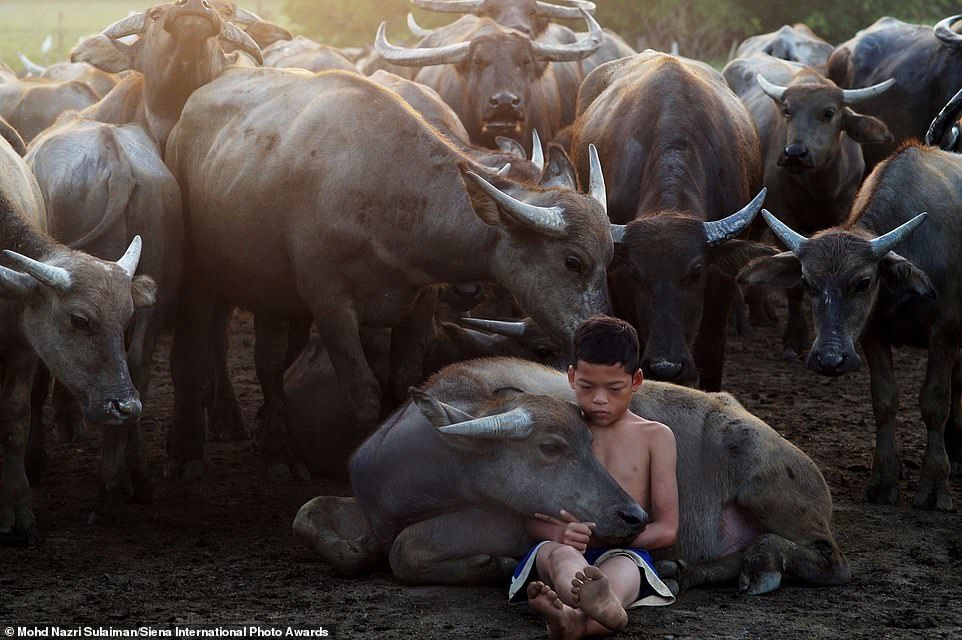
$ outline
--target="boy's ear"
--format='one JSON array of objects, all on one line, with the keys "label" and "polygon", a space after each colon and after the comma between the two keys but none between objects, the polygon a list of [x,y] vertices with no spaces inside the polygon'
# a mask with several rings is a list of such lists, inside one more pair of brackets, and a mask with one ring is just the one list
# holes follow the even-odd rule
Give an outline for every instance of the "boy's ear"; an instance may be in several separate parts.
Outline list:
[{"label": "boy's ear", "polygon": [[643,373],[641,368],[638,368],[634,373],[632,377],[632,390],[633,392],[638,390],[643,382]]},{"label": "boy's ear", "polygon": [[573,390],[574,389],[575,365],[571,363],[567,370],[567,376],[569,384]]}]

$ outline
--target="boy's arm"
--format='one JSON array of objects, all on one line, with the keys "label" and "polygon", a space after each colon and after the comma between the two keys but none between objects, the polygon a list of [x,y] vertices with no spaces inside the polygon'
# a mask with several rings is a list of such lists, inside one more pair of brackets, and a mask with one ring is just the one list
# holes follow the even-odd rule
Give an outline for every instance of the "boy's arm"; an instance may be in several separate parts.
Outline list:
[{"label": "boy's arm", "polygon": [[668,548],[676,543],[679,520],[678,492],[676,470],[676,461],[677,455],[674,434],[666,427],[662,427],[655,433],[650,451],[650,485],[651,507],[649,511],[650,521],[646,528],[632,541],[631,546],[644,548],[651,550]]},{"label": "boy's arm", "polygon": [[581,522],[565,510],[560,511],[563,521],[541,513],[536,513],[534,518],[525,518],[525,526],[528,533],[534,540],[556,542],[570,546],[582,552],[586,550],[595,523]]}]

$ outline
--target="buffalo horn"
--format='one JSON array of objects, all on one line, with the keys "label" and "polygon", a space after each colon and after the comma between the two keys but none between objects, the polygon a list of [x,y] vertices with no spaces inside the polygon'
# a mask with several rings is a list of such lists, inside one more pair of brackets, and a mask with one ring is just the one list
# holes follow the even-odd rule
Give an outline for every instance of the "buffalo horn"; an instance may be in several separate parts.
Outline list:
[{"label": "buffalo horn", "polygon": [[221,26],[220,39],[232,44],[236,48],[249,54],[256,60],[258,64],[263,64],[263,57],[260,48],[257,44],[248,34],[231,23],[224,21]]},{"label": "buffalo horn", "polygon": [[792,253],[797,255],[808,241],[805,237],[797,233],[772,215],[769,211],[763,209],[761,213],[763,217],[773,232]]},{"label": "buffalo horn", "polygon": [[522,321],[500,321],[478,318],[465,317],[461,319],[461,324],[480,329],[487,332],[509,337],[523,337],[528,329],[528,325]]},{"label": "buffalo horn", "polygon": [[147,28],[147,13],[141,12],[132,15],[118,21],[107,27],[102,33],[110,39],[119,39],[127,36],[143,34]]},{"label": "buffalo horn", "polygon": [[142,248],[142,241],[141,236],[135,235],[125,253],[116,263],[132,278],[136,271],[140,259]]},{"label": "buffalo horn", "polygon": [[577,10],[587,23],[589,28],[588,34],[583,38],[571,44],[547,44],[539,42],[532,42],[535,57],[545,61],[556,62],[564,62],[581,60],[595,53],[603,43],[604,33],[597,21],[582,7]]},{"label": "buffalo horn", "polygon": [[880,258],[892,250],[906,238],[920,225],[924,222],[927,217],[927,212],[922,212],[910,220],[904,223],[895,229],[871,241],[872,250],[875,256]]},{"label": "buffalo horn", "polygon": [[532,150],[531,161],[539,171],[543,173],[545,162],[543,149],[540,137],[536,129],[532,129]]},{"label": "buffalo horn", "polygon": [[962,90],[959,90],[942,109],[930,125],[925,137],[925,144],[933,146],[939,144],[943,137],[947,128],[951,126],[957,121],[957,117],[962,106]]},{"label": "buffalo horn", "polygon": [[953,15],[942,20],[937,23],[934,28],[934,33],[939,40],[948,45],[957,48],[962,48],[962,37],[952,29],[953,25],[961,19],[962,15]]},{"label": "buffalo horn", "polygon": [[569,0],[570,6],[563,6],[538,0],[536,3],[537,11],[540,16],[553,19],[564,19],[571,20],[580,18],[579,8],[589,12],[594,12],[596,8],[594,3],[581,0]]},{"label": "buffalo horn", "polygon": [[386,38],[386,22],[382,22],[377,32],[375,43],[375,50],[384,60],[400,66],[426,66],[458,63],[468,55],[471,46],[471,42],[464,42],[432,48],[408,48],[396,46],[389,43]]},{"label": "buffalo horn", "polygon": [[598,202],[607,214],[607,203],[606,188],[602,169],[597,149],[594,144],[589,144],[588,148],[589,154],[590,171],[589,184],[589,195]]},{"label": "buffalo horn", "polygon": [[843,101],[846,105],[853,106],[859,103],[877,96],[883,93],[895,84],[895,80],[891,78],[880,83],[867,87],[859,89],[842,89]]},{"label": "buffalo horn", "polygon": [[521,408],[516,408],[504,413],[474,419],[438,428],[442,433],[450,435],[458,435],[476,438],[491,439],[523,439],[529,436],[533,430],[534,422],[533,418],[529,412]]},{"label": "buffalo horn", "polygon": [[489,183],[483,178],[474,172],[469,171],[465,174],[471,179],[491,198],[502,208],[513,215],[524,220],[533,225],[547,231],[556,232],[563,232],[566,227],[562,207],[543,207],[529,204],[516,199],[500,190]]},{"label": "buffalo horn", "polygon": [[512,167],[511,163],[507,163],[496,172],[497,175],[502,176],[507,176],[510,172]]},{"label": "buffalo horn", "polygon": [[440,401],[437,401],[438,403],[445,412],[450,422],[454,424],[467,422],[475,419],[475,417],[458,408]]},{"label": "buffalo horn", "polygon": [[626,225],[618,224],[611,224],[610,228],[612,239],[614,243],[618,243],[623,241],[626,229]]},{"label": "buffalo horn", "polygon": [[463,13],[468,14],[482,9],[486,0],[410,0],[413,5],[424,10],[445,13]]},{"label": "buffalo horn", "polygon": [[433,34],[433,31],[422,27],[417,23],[412,13],[407,13],[407,25],[412,34],[420,38],[424,38]]},{"label": "buffalo horn", "polygon": [[775,84],[770,82],[761,74],[757,74],[755,78],[765,94],[774,99],[780,101],[782,100],[787,89],[787,87]]},{"label": "buffalo horn", "polygon": [[29,59],[21,52],[17,52],[17,55],[28,74],[39,77],[47,70],[47,67],[40,66]]},{"label": "buffalo horn", "polygon": [[57,290],[63,291],[69,288],[71,284],[71,277],[69,272],[65,269],[44,263],[15,252],[8,250],[4,250],[4,254],[21,268],[25,272],[37,280]]},{"label": "buffalo horn", "polygon": [[714,246],[737,236],[752,222],[762,207],[768,189],[763,188],[748,205],[741,210],[721,220],[704,222],[704,229],[708,246]]},{"label": "buffalo horn", "polygon": [[261,17],[254,13],[235,5],[233,16],[231,17],[231,21],[241,26],[246,27],[263,21]]}]

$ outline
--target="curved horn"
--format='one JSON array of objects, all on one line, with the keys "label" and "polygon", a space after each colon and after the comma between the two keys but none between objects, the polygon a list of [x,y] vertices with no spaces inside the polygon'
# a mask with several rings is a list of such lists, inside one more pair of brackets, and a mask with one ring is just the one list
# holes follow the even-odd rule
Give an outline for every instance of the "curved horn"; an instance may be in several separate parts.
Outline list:
[{"label": "curved horn", "polygon": [[774,99],[780,101],[782,100],[787,89],[787,87],[771,83],[762,74],[756,74],[756,80],[759,85],[765,94]]},{"label": "curved horn", "polygon": [[581,17],[578,9],[583,9],[589,12],[594,12],[596,8],[595,3],[582,0],[568,0],[572,6],[563,6],[537,0],[536,5],[537,11],[540,16],[555,19],[560,19],[575,20]]},{"label": "curved horn", "polygon": [[260,48],[254,40],[245,32],[234,25],[230,22],[224,21],[221,26],[220,39],[232,44],[234,47],[247,53],[254,57],[258,64],[263,64],[263,56]]},{"label": "curved horn", "polygon": [[880,258],[893,249],[904,240],[920,225],[924,222],[927,217],[927,212],[921,212],[913,218],[895,229],[871,241],[871,245],[874,255]]},{"label": "curved horn", "polygon": [[529,204],[516,199],[488,183],[484,178],[473,172],[467,170],[466,175],[493,200],[502,208],[511,214],[537,227],[550,232],[561,233],[566,229],[566,224],[561,207],[543,207]]},{"label": "curved horn", "polygon": [[497,170],[496,174],[500,176],[507,176],[510,172],[512,167],[511,163],[506,163],[501,169]]},{"label": "curved horn", "polygon": [[10,250],[4,250],[3,253],[26,273],[41,282],[57,290],[63,291],[69,288],[71,284],[71,274],[65,269],[41,262]]},{"label": "curved horn", "polygon": [[626,225],[618,224],[610,224],[612,240],[615,243],[623,242],[624,237],[626,229]]},{"label": "curved horn", "polygon": [[536,129],[532,129],[532,148],[531,161],[535,166],[539,172],[543,172],[545,164],[545,161],[543,149],[540,137]]},{"label": "curved horn", "polygon": [[541,60],[555,62],[577,61],[585,58],[596,52],[603,43],[604,35],[602,28],[594,18],[582,8],[577,9],[587,23],[589,28],[588,35],[574,43],[568,44],[557,44],[553,45],[536,42],[532,43],[535,56]]},{"label": "curved horn", "polygon": [[533,418],[529,412],[521,408],[516,408],[504,413],[470,420],[437,428],[441,433],[452,435],[461,435],[475,438],[492,439],[523,439],[529,436],[533,430],[534,422]]},{"label": "curved horn", "polygon": [[133,279],[140,259],[142,248],[142,241],[141,236],[135,235],[125,253],[116,263]]},{"label": "curved horn", "polygon": [[721,220],[703,223],[708,246],[714,246],[738,235],[752,222],[762,207],[768,188],[763,188],[748,205],[739,211]]},{"label": "curved horn", "polygon": [[520,321],[513,322],[493,320],[478,318],[465,317],[461,319],[461,324],[499,335],[511,337],[523,337],[528,329],[527,323]]},{"label": "curved horn", "polygon": [[416,21],[412,13],[408,12],[407,17],[407,25],[410,31],[417,37],[422,38],[432,35],[435,31],[421,27]]},{"label": "curved horn", "polygon": [[761,213],[766,222],[773,232],[792,253],[797,255],[799,251],[803,248],[808,241],[808,239],[794,231],[776,218],[768,211],[763,209]]},{"label": "curved horn", "polygon": [[601,165],[597,150],[594,144],[589,144],[588,150],[589,150],[590,173],[589,184],[589,195],[599,203],[607,214],[607,205],[606,188]]},{"label": "curved horn", "polygon": [[384,60],[400,66],[426,66],[458,63],[468,55],[471,46],[471,42],[464,42],[432,48],[415,48],[411,49],[390,44],[385,37],[386,22],[382,22],[377,32],[375,43],[375,50]]},{"label": "curved horn", "polygon": [[424,10],[445,13],[471,13],[481,10],[485,4],[485,0],[410,0],[413,5]]},{"label": "curved horn", "polygon": [[959,90],[942,109],[932,122],[925,136],[925,144],[934,146],[939,144],[943,137],[946,130],[956,122],[958,118],[959,112],[962,108],[962,90]]},{"label": "curved horn", "polygon": [[40,66],[30,60],[21,52],[17,52],[16,54],[22,63],[27,73],[39,77],[47,70],[47,67]]},{"label": "curved horn", "polygon": [[234,9],[234,13],[231,19],[231,21],[244,27],[264,21],[261,17],[252,12],[235,5]]},{"label": "curved horn", "polygon": [[962,37],[952,29],[952,26],[962,18],[962,15],[953,15],[938,22],[934,27],[935,36],[944,43],[952,47],[958,48],[962,48]]},{"label": "curved horn", "polygon": [[118,21],[107,27],[101,33],[111,39],[117,39],[132,35],[136,35],[143,34],[147,28],[147,14],[143,12],[132,15]]},{"label": "curved horn", "polygon": [[842,89],[843,101],[846,105],[852,106],[882,94],[895,84],[895,80],[891,78],[883,82],[861,89]]}]

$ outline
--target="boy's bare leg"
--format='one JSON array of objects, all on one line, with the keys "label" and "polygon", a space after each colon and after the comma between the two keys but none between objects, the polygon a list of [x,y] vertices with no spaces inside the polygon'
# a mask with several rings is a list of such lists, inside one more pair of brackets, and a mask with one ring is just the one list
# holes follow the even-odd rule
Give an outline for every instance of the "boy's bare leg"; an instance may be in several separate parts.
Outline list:
[{"label": "boy's bare leg", "polygon": [[572,594],[577,604],[588,617],[611,630],[619,630],[627,626],[628,618],[625,608],[637,598],[640,587],[640,573],[637,566],[631,559],[623,556],[616,556],[605,561],[598,567],[588,566],[576,574],[572,582]]},{"label": "boy's bare leg", "polygon": [[538,573],[548,585],[555,590],[563,603],[571,607],[578,607],[571,593],[572,581],[578,572],[585,568],[587,564],[583,555],[571,546],[554,542],[548,542],[537,552],[536,563]]}]

